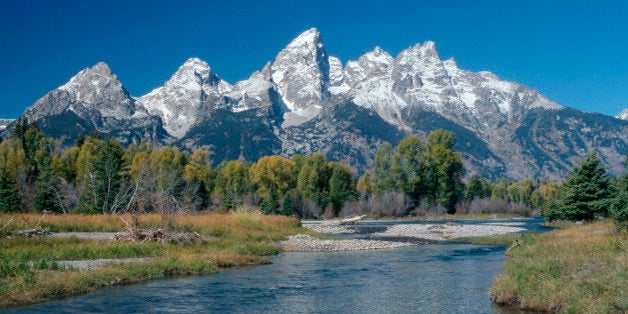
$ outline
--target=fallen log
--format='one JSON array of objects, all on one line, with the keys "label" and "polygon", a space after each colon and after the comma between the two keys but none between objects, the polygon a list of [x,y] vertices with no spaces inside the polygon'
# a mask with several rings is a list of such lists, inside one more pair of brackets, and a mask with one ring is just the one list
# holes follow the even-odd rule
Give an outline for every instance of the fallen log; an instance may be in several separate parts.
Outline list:
[{"label": "fallen log", "polygon": [[360,216],[352,217],[340,220],[339,220],[337,224],[340,225],[345,225],[352,224],[356,222],[365,218],[366,216],[367,215],[362,215]]},{"label": "fallen log", "polygon": [[42,229],[41,227],[35,227],[37,228],[22,230],[17,231],[13,234],[18,235],[23,235],[27,237],[30,237],[47,235],[53,234],[46,229]]}]

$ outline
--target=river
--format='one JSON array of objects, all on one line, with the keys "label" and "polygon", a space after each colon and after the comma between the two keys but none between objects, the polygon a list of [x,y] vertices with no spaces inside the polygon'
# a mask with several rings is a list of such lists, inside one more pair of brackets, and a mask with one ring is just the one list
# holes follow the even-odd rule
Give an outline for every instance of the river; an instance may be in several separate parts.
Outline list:
[{"label": "river", "polygon": [[[505,247],[449,243],[430,244],[392,249],[317,253],[285,253],[272,257],[272,264],[224,271],[213,275],[157,280],[141,284],[109,288],[87,295],[65,299],[13,310],[17,312],[64,312],[68,313],[111,312],[227,312],[241,313],[262,312],[287,312],[291,313],[314,312],[364,312],[477,313],[494,313],[503,311],[492,304],[488,292],[493,280],[501,272],[505,258]],[[538,223],[530,222],[531,229],[538,230]]]}]

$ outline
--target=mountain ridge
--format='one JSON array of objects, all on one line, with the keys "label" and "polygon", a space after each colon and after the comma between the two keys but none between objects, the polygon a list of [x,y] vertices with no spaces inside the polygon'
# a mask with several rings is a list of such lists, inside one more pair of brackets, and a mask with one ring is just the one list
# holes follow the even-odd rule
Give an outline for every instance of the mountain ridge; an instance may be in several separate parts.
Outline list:
[{"label": "mountain ridge", "polygon": [[[434,42],[429,41],[409,47],[394,57],[379,47],[344,65],[338,58],[328,55],[319,32],[314,27],[299,35],[277,54],[276,58],[247,79],[231,84],[221,79],[206,62],[196,58],[187,59],[163,85],[142,96],[132,97],[105,63],[99,63],[80,72],[67,83],[47,94],[26,110],[24,115],[31,120],[46,120],[46,129],[52,134],[61,115],[74,122],[74,127],[66,128],[67,132],[92,128],[114,136],[122,136],[126,143],[146,139],[165,144],[175,143],[188,148],[203,147],[211,151],[215,163],[231,158],[249,159],[267,154],[295,155],[318,151],[335,160],[344,161],[360,172],[370,168],[376,148],[387,140],[395,145],[402,135],[417,134],[424,136],[436,127],[452,128],[459,139],[459,148],[471,173],[492,177],[501,176],[516,178],[561,178],[588,150],[598,149],[612,172],[622,172],[620,156],[627,154],[628,122],[610,117],[596,116],[559,105],[532,89],[514,82],[503,81],[490,72],[473,72],[459,69],[454,59],[441,60]],[[570,123],[551,121],[550,116],[557,120],[568,119]],[[66,143],[72,139],[71,134],[64,134]],[[253,145],[247,141],[266,143],[262,145]]]}]

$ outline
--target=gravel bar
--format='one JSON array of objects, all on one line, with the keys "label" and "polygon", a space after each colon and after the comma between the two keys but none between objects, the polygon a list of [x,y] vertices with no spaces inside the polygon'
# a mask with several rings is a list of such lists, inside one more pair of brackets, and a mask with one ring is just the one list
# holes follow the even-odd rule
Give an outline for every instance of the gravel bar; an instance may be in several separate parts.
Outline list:
[{"label": "gravel bar", "polygon": [[373,234],[376,236],[401,236],[418,238],[439,241],[445,241],[449,239],[456,238],[476,236],[485,236],[505,234],[520,233],[527,231],[521,227],[487,224],[475,224],[471,225],[451,224],[399,224],[390,227],[384,232]]},{"label": "gravel bar", "polygon": [[281,241],[277,244],[285,251],[294,252],[327,252],[336,251],[359,250],[368,250],[410,246],[415,244],[408,242],[400,242],[376,240],[350,239],[342,240],[321,240],[308,235],[298,234],[289,237],[287,241]]}]

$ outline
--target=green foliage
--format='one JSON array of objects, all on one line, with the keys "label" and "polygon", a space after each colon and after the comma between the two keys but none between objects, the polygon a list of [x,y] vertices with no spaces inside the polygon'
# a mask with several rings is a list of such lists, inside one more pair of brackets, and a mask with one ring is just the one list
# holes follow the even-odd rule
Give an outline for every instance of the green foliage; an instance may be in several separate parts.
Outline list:
[{"label": "green foliage", "polygon": [[[611,215],[615,220],[616,228],[621,232],[628,232],[628,172],[627,172],[620,178],[616,181],[617,191],[617,195],[613,201],[610,211]],[[628,157],[627,155],[626,166],[626,170],[628,171]]]},{"label": "green foliage", "polygon": [[397,147],[397,151],[392,160],[391,173],[392,178],[404,193],[412,198],[415,204],[418,204],[420,199],[423,195],[425,190],[424,185],[425,176],[424,175],[424,169],[423,148],[420,139],[416,136],[409,136],[402,140]]},{"label": "green foliage", "polygon": [[329,180],[329,197],[334,211],[334,215],[338,216],[343,207],[345,202],[355,197],[355,186],[352,171],[344,164],[334,162],[329,164],[331,171],[331,176]]},{"label": "green foliage", "polygon": [[114,139],[110,138],[102,143],[94,160],[93,165],[93,180],[90,180],[91,189],[94,194],[94,206],[100,209],[103,213],[107,213],[111,212],[115,204],[115,200],[122,184],[122,179],[120,173],[122,169],[123,163],[122,157],[124,153],[123,149],[119,143]]},{"label": "green foliage", "polygon": [[605,217],[609,215],[609,210],[616,194],[614,187],[611,182],[601,161],[596,152],[592,152],[584,159],[580,162],[579,166],[572,170],[559,189],[558,194],[548,205],[542,215],[551,220],[557,219],[578,220],[592,220],[597,216],[601,216]]},{"label": "green foliage", "polygon": [[315,201],[320,208],[325,208],[329,202],[328,196],[329,186],[330,170],[328,166],[326,158],[321,154],[317,153],[313,153],[306,157],[300,172],[299,172],[297,184],[297,190],[301,195],[314,201]]},{"label": "green foliage", "polygon": [[20,197],[19,192],[17,188],[17,183],[10,173],[4,165],[0,165],[0,212],[14,212],[19,210],[20,206]]},{"label": "green foliage", "polygon": [[447,209],[449,213],[454,213],[456,204],[462,197],[464,192],[462,180],[465,170],[463,165],[461,156],[453,151],[456,143],[455,137],[453,133],[442,129],[438,129],[430,133],[427,138],[423,153],[425,174],[425,188],[428,200],[433,203],[438,203]]},{"label": "green foliage", "polygon": [[482,178],[477,175],[473,175],[470,179],[467,185],[467,188],[465,194],[465,198],[470,201],[476,198],[482,199],[486,198],[490,198],[492,190],[490,183],[486,180]]},{"label": "green foliage", "polygon": [[394,152],[391,145],[386,142],[377,151],[374,160],[372,174],[370,179],[372,187],[373,195],[380,196],[389,191],[397,191],[397,186],[392,171],[392,161]]}]

